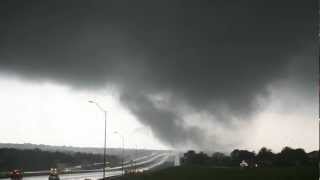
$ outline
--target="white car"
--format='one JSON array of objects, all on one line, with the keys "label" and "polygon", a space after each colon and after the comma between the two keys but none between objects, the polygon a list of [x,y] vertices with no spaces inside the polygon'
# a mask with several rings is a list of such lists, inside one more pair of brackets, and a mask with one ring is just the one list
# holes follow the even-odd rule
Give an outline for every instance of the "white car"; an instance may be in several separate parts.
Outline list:
[{"label": "white car", "polygon": [[244,160],[242,160],[240,164],[241,169],[242,168],[244,168],[248,167],[248,163]]}]

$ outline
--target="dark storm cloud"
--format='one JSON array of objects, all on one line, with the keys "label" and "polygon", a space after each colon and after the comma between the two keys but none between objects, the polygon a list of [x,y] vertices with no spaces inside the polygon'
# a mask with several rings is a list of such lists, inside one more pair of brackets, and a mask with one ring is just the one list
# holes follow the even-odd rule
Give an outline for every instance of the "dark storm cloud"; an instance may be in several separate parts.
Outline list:
[{"label": "dark storm cloud", "polygon": [[132,112],[135,115],[139,118],[141,122],[150,126],[153,128],[153,133],[162,140],[167,143],[171,143],[171,145],[180,146],[190,144],[195,145],[199,147],[204,147],[206,138],[200,128],[192,127],[184,127],[182,124],[184,123],[182,119],[175,112],[168,110],[157,108],[154,103],[143,94],[139,93],[131,93],[123,93],[123,96],[121,97],[122,103],[126,105]]},{"label": "dark storm cloud", "polygon": [[[256,97],[261,96],[267,97],[266,85],[278,79],[286,78],[288,68],[291,64],[302,64],[313,70],[316,64],[314,57],[302,57],[297,63],[293,63],[292,58],[301,50],[315,47],[316,27],[316,1],[269,1],[256,0],[248,1],[170,1],[125,1],[121,0],[107,1],[19,1],[0,1],[1,15],[0,70],[7,73],[15,73],[32,80],[50,80],[71,85],[76,88],[100,88],[109,83],[116,84],[122,94],[121,100],[142,122],[150,126],[161,140],[172,144],[176,141],[183,141],[190,138],[196,145],[197,140],[206,134],[195,128],[185,127],[181,116],[173,105],[175,101],[181,102],[191,107],[196,111],[205,111],[214,115],[216,120],[224,122],[234,117],[249,119],[256,109]],[[169,104],[170,111],[157,107],[149,96],[162,93],[172,94]],[[305,69],[294,65],[294,71],[310,79]],[[192,138],[185,136],[191,131]]]}]

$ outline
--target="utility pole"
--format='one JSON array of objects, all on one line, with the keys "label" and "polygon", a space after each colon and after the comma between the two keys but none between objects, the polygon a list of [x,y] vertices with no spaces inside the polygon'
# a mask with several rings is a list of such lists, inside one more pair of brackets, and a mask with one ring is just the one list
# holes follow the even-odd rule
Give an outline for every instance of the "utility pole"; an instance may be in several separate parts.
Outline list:
[{"label": "utility pole", "polygon": [[103,179],[105,179],[106,169],[106,138],[107,122],[107,111],[100,106],[97,102],[93,101],[87,101],[90,103],[94,103],[103,113],[104,111],[104,121],[105,119],[104,126],[104,146],[103,161]]}]

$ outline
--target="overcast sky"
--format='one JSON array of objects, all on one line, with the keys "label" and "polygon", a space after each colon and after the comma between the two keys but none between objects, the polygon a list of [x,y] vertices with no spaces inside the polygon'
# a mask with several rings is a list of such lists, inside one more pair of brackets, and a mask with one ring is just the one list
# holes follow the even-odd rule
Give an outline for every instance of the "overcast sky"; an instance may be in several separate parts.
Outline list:
[{"label": "overcast sky", "polygon": [[247,148],[256,150],[263,146],[279,151],[283,146],[301,147],[309,150],[318,149],[318,96],[317,83],[319,64],[317,58],[316,32],[317,22],[317,1],[282,0],[209,1],[123,0],[93,1],[75,0],[39,1],[5,0],[0,2],[1,21],[0,36],[0,104],[1,112],[0,141],[16,143],[37,143],[57,145],[88,146],[101,147],[103,140],[103,114],[93,104],[89,104],[87,100],[95,100],[108,111],[108,146],[120,146],[120,137],[112,133],[119,130],[125,137],[127,147],[162,148],[174,148],[222,151],[228,151],[235,148]]}]

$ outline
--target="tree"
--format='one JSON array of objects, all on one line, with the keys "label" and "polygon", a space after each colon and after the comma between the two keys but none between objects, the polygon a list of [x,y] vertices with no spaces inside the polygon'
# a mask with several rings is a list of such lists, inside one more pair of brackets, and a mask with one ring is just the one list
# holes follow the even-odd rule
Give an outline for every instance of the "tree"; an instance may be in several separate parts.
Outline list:
[{"label": "tree", "polygon": [[231,161],[229,156],[227,156],[224,154],[220,152],[216,152],[212,154],[211,159],[211,164],[217,166],[226,166],[230,165],[230,163]]},{"label": "tree", "polygon": [[215,152],[214,154],[213,152],[212,159],[216,161],[220,161],[224,159],[225,159],[226,155],[220,152]]},{"label": "tree", "polygon": [[304,149],[298,148],[300,149],[293,149],[289,147],[284,147],[280,153],[278,154],[277,163],[278,165],[283,166],[293,166],[306,165],[308,162],[308,157]]},{"label": "tree", "polygon": [[275,155],[272,151],[272,150],[265,147],[262,147],[259,151],[256,157],[256,159],[258,162],[259,166],[270,166],[272,165],[274,160],[275,160]]},{"label": "tree", "polygon": [[184,153],[183,157],[181,159],[181,163],[184,164],[192,164],[194,160],[196,155],[195,151],[191,150],[187,151],[189,152]]},{"label": "tree", "polygon": [[307,154],[308,156],[309,161],[308,164],[314,166],[318,166],[319,160],[319,151],[313,151]]},{"label": "tree", "polygon": [[208,158],[207,154],[203,153],[204,152],[197,153],[194,151],[191,150],[184,154],[184,155],[181,160],[181,161],[183,164],[194,165],[203,165],[208,163],[209,161],[209,156]]},{"label": "tree", "polygon": [[254,164],[253,163],[255,160],[255,154],[256,153],[245,150],[241,150],[235,149],[237,150],[233,150],[230,155],[231,156],[232,164],[235,165],[239,165],[240,162],[244,160],[250,164]]}]

